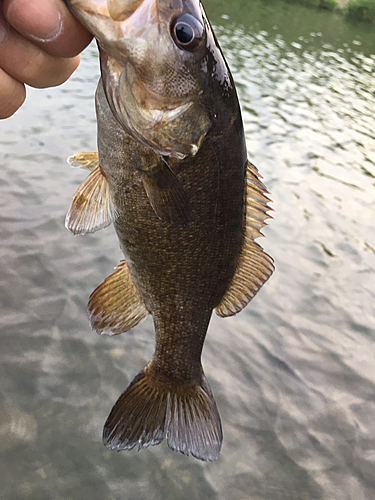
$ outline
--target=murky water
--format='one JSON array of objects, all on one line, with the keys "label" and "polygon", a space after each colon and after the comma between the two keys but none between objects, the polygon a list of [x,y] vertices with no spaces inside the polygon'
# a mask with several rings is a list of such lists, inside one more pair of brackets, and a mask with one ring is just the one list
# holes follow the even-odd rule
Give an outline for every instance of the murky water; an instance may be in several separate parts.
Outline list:
[{"label": "murky water", "polygon": [[219,462],[208,464],[171,452],[165,444],[137,452],[110,453],[101,443],[101,430],[112,404],[153,352],[153,329],[151,321],[117,338],[101,338],[90,331],[84,311],[89,293],[111,272],[121,256],[113,229],[75,238],[64,227],[64,217],[74,191],[86,174],[69,168],[64,159],[73,152],[96,149],[93,97],[98,73],[95,46],[86,50],[78,73],[62,88],[29,92],[28,102],[12,119],[0,123],[0,305],[0,499],[5,500],[215,499],[220,500],[373,500],[375,496],[375,125],[375,33],[365,26],[352,26],[333,14],[317,12],[286,3],[207,0],[207,9],[236,80],[242,105],[250,159],[258,166],[274,199],[275,218],[266,229],[262,245],[275,258],[276,273],[244,312],[226,321],[213,316],[202,359],[222,417],[225,439]]}]

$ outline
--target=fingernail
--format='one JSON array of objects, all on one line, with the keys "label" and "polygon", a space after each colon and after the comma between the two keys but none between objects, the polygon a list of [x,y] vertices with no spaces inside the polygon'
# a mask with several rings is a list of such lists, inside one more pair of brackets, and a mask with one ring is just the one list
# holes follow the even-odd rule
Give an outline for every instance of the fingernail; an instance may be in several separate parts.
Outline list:
[{"label": "fingernail", "polygon": [[33,0],[33,3],[28,0],[14,0],[9,6],[6,13],[8,21],[22,34],[39,42],[50,42],[54,40],[59,36],[63,29],[63,21],[60,13],[54,4],[49,0]]},{"label": "fingernail", "polygon": [[37,41],[46,42],[50,42],[54,40],[61,34],[63,27],[63,22],[61,17],[59,13],[56,24],[50,24],[50,27],[44,26],[43,29],[37,34],[39,35],[29,33],[30,37]]}]

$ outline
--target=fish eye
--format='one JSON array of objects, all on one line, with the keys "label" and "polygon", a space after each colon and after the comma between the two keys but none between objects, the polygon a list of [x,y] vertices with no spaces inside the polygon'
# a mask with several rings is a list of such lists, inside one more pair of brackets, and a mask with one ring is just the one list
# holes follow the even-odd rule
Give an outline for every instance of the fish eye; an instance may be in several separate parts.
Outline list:
[{"label": "fish eye", "polygon": [[174,41],[179,48],[184,50],[193,51],[201,44],[204,34],[204,28],[200,21],[190,14],[185,13],[173,20],[171,24],[171,34]]}]

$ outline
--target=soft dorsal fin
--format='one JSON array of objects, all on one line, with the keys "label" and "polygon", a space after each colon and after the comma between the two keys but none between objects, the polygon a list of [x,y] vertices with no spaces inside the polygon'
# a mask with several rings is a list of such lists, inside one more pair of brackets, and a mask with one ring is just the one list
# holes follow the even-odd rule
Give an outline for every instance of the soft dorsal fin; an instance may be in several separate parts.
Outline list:
[{"label": "soft dorsal fin", "polygon": [[97,151],[93,152],[80,152],[68,157],[67,160],[70,165],[75,168],[84,168],[88,170],[92,171],[99,166],[99,156]]},{"label": "soft dorsal fin", "polygon": [[115,335],[127,331],[135,326],[147,317],[149,313],[139,292],[135,284],[125,260],[124,260],[114,269],[118,269],[115,273],[106,278],[102,284],[94,290],[90,297],[88,305],[88,313],[91,326],[94,330],[101,334]]},{"label": "soft dorsal fin", "polygon": [[189,227],[192,221],[192,210],[191,205],[183,185],[179,178],[172,171],[163,158],[157,165],[151,169],[146,171],[142,171],[142,179],[144,187],[149,199],[150,203],[156,214],[160,219],[174,226],[181,227]]},{"label": "soft dorsal fin", "polygon": [[248,161],[246,169],[245,199],[246,205],[245,228],[245,234],[237,268],[234,276],[224,296],[219,304],[216,308],[216,312],[219,316],[224,317],[230,316],[236,314],[242,310],[254,296],[271,275],[274,269],[273,260],[254,240],[256,237],[263,236],[260,230],[266,224],[264,219],[273,218],[266,213],[271,209],[267,204],[270,200],[264,193],[269,193],[260,179],[260,175],[256,167]]},{"label": "soft dorsal fin", "polygon": [[95,232],[110,225],[116,219],[117,215],[112,199],[107,179],[101,167],[100,167],[97,153],[89,152],[91,153],[79,153],[68,158],[69,163],[74,166],[84,167],[92,171],[79,187],[75,193],[65,220],[65,226],[75,234],[82,234]]}]

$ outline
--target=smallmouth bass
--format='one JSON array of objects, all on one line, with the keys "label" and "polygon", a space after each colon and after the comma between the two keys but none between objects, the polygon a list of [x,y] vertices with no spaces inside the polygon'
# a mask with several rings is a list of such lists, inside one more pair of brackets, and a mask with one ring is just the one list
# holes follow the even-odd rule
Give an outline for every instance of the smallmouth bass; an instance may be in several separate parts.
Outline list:
[{"label": "smallmouth bass", "polygon": [[103,441],[110,448],[120,450],[159,444],[165,437],[171,448],[203,460],[212,461],[218,459],[222,441],[222,429],[218,410],[201,365],[201,354],[212,311],[223,317],[234,315],[243,309],[273,272],[273,261],[255,241],[269,214],[267,191],[255,166],[248,161],[241,115],[233,79],[199,0],[65,0],[71,11],[95,36],[99,45],[101,75],[96,94],[96,107],[98,126],[98,152],[79,153],[68,158],[71,165],[88,168],[91,172],[75,193],[66,218],[66,226],[76,234],[94,232],[113,223],[125,258],[116,269],[89,297],[88,312],[92,328],[102,334],[115,335],[129,330],[151,314],[154,322],[156,339],[153,357],[116,402],[104,426]]}]

